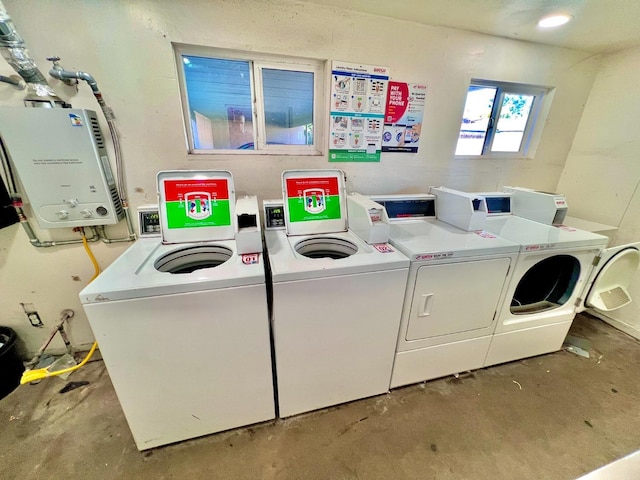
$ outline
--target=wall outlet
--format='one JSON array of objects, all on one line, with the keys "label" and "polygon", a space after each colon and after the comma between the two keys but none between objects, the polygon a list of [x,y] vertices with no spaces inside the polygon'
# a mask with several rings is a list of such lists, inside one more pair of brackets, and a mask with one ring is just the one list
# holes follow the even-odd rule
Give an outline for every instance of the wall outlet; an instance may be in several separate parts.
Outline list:
[{"label": "wall outlet", "polygon": [[30,303],[21,303],[22,308],[32,326],[37,327],[43,327],[44,325],[38,313],[35,309],[34,305]]},{"label": "wall outlet", "polygon": [[30,322],[32,326],[40,327],[44,326],[44,325],[37,311],[33,311],[35,312],[29,312],[27,315]]}]

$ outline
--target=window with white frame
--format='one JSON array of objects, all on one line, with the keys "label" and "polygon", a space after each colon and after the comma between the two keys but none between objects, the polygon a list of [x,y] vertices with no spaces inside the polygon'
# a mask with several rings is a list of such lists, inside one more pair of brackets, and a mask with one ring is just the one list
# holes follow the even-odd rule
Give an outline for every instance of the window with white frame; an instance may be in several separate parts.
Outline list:
[{"label": "window with white frame", "polygon": [[467,94],[455,155],[459,156],[500,157],[508,156],[525,157],[530,154],[534,146],[534,141],[542,123],[541,118],[545,99],[550,91],[550,88],[530,85],[472,79]]},{"label": "window with white frame", "polygon": [[323,88],[325,61],[318,60],[250,53],[202,47],[174,45],[178,67],[189,152],[198,154],[235,153],[317,155],[322,153],[323,125]]}]

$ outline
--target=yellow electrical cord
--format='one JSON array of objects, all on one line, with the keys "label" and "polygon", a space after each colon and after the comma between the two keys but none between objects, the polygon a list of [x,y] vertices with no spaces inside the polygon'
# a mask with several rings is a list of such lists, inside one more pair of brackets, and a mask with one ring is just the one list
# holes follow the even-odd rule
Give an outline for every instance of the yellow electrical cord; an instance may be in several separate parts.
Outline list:
[{"label": "yellow electrical cord", "polygon": [[[75,366],[52,372],[48,371],[48,367],[35,370],[26,370],[23,374],[20,381],[21,385],[46,378],[56,376],[75,371],[85,365],[90,359],[97,347],[97,341],[94,341],[93,345],[88,353],[81,363]],[[100,268],[98,262],[90,249],[83,229],[81,231],[82,241],[85,249],[94,266],[95,271],[94,275],[89,282],[90,283],[100,274]]]}]

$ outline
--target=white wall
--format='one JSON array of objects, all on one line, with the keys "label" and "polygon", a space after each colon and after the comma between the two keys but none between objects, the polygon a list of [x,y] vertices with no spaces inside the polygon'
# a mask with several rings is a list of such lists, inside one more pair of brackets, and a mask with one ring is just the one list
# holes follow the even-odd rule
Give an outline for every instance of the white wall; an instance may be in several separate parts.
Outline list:
[{"label": "white wall", "polygon": [[[613,246],[640,241],[640,90],[640,47],[605,56],[597,74],[564,169],[556,191],[564,193],[567,197],[570,214],[577,217],[619,227],[611,237]],[[640,339],[640,271],[634,280],[631,292],[634,302],[628,306],[608,314],[614,325]]]},{"label": "white wall", "polygon": [[[291,168],[342,167],[347,173],[349,190],[365,193],[392,193],[425,191],[428,186],[441,184],[461,189],[492,190],[509,183],[551,190],[556,187],[600,59],[581,52],[349,12],[312,4],[271,1],[153,1],[111,0],[107,2],[72,0],[3,0],[6,7],[42,71],[49,71],[45,56],[59,55],[65,68],[91,72],[117,115],[125,160],[129,195],[133,207],[155,200],[155,173],[162,169],[191,168],[228,169],[233,172],[238,193],[254,193],[263,198],[278,197],[280,171]],[[420,152],[416,154],[384,154],[380,164],[329,164],[325,157],[246,156],[190,158],[186,151],[172,42],[389,66],[392,79],[429,85]],[[50,326],[64,307],[76,310],[71,334],[76,345],[93,341],[76,295],[92,274],[91,264],[80,246],[40,250],[29,245],[23,232],[16,226],[0,231],[1,323],[15,328],[33,351],[48,332],[30,327],[18,303],[33,303]],[[535,159],[455,160],[453,156],[467,88],[471,77],[554,86],[557,90]],[[78,91],[52,79],[51,85],[77,108],[97,108],[86,84],[80,85]],[[95,252],[103,268],[126,247],[95,245]],[[0,84],[0,105],[19,105],[23,94]],[[115,237],[124,233],[122,226],[110,230]],[[12,74],[9,66],[2,64],[0,74]]]}]

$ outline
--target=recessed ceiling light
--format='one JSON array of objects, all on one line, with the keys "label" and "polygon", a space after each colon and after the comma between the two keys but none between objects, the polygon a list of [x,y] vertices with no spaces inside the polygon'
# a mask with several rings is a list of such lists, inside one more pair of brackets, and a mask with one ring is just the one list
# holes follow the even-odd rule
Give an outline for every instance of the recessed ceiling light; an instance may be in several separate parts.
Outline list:
[{"label": "recessed ceiling light", "polygon": [[572,19],[572,15],[562,14],[555,14],[544,17],[538,22],[538,26],[542,28],[550,28],[559,26],[563,25],[567,23]]}]

